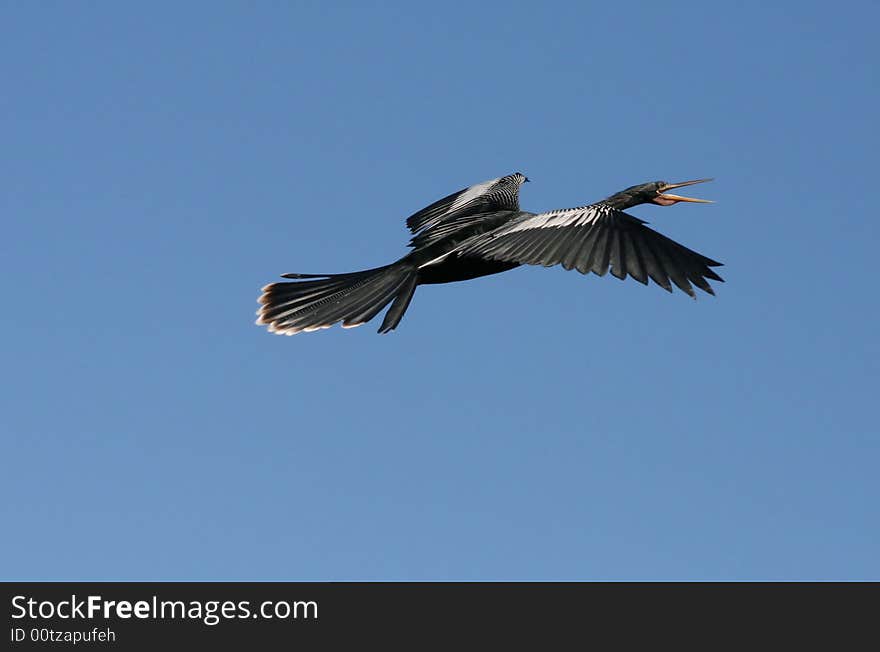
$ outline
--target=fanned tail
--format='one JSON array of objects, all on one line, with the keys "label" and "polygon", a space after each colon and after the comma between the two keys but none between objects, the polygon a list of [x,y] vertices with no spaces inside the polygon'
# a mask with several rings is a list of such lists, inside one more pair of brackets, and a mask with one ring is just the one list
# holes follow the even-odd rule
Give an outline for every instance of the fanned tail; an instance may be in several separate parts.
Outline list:
[{"label": "fanned tail", "polygon": [[267,325],[270,332],[289,335],[327,328],[341,321],[344,328],[356,327],[371,320],[389,303],[394,301],[379,330],[381,334],[393,330],[399,323],[413,295],[417,282],[417,271],[408,264],[399,262],[387,266],[353,273],[320,275],[316,274],[284,274],[283,278],[298,279],[291,282],[272,283],[262,288],[257,324]]}]

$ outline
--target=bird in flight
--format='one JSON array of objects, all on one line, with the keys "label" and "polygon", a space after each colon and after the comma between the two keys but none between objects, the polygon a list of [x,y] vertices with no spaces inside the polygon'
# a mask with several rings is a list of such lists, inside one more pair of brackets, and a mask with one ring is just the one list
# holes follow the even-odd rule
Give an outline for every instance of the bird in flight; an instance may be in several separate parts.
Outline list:
[{"label": "bird in flight", "polygon": [[409,244],[412,250],[397,261],[382,267],[344,274],[282,274],[291,282],[276,282],[263,287],[256,324],[266,325],[270,332],[289,335],[323,329],[340,322],[345,329],[369,322],[390,303],[378,333],[387,333],[397,328],[418,286],[467,280],[510,270],[523,264],[548,266],[561,265],[566,269],[603,276],[608,272],[622,280],[629,276],[647,286],[649,279],[671,293],[673,284],[695,299],[694,286],[707,293],[715,295],[707,280],[724,281],[711,268],[722,264],[693,251],[647,227],[645,222],[624,211],[646,202],[666,207],[681,202],[712,203],[667,192],[674,189],[712,180],[703,179],[674,183],[658,181],[635,185],[598,202],[574,208],[553,210],[537,214],[519,210],[519,187],[528,180],[522,173],[514,173],[460,190],[411,215],[405,222],[413,235]]}]

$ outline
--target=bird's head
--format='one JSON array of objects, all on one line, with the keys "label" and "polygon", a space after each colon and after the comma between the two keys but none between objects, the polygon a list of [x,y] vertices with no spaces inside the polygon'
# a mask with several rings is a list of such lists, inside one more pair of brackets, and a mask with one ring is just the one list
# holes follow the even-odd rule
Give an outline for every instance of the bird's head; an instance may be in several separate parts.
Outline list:
[{"label": "bird's head", "polygon": [[502,182],[510,182],[515,184],[518,186],[522,184],[530,181],[526,176],[519,172],[516,172],[501,179]]},{"label": "bird's head", "polygon": [[619,209],[623,209],[645,203],[652,203],[662,206],[669,206],[681,202],[704,203],[713,203],[713,201],[682,196],[668,193],[669,190],[711,181],[713,179],[700,179],[683,182],[671,183],[663,181],[657,181],[633,186],[610,197],[606,201]]}]

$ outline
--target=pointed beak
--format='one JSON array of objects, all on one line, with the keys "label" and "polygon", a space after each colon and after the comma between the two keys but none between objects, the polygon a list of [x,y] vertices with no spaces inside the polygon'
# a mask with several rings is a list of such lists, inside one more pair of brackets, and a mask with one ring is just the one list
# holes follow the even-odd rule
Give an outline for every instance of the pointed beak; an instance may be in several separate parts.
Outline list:
[{"label": "pointed beak", "polygon": [[659,198],[673,202],[709,203],[715,203],[710,200],[699,199],[671,194],[667,194],[666,191],[669,190],[697,184],[712,181],[712,178],[708,178],[668,184],[660,188]]}]

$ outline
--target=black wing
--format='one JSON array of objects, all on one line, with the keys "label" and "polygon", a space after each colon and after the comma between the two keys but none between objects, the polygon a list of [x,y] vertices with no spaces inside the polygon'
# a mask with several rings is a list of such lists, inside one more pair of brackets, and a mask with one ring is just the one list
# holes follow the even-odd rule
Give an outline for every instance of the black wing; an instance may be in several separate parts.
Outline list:
[{"label": "black wing", "polygon": [[592,272],[602,277],[608,270],[620,280],[628,275],[645,285],[649,278],[668,291],[672,291],[671,281],[690,296],[695,297],[691,283],[709,294],[715,294],[706,279],[724,280],[709,268],[723,265],[693,251],[645,226],[646,222],[602,203],[594,205],[523,216],[464,244],[460,252],[462,256],[477,256],[494,260],[549,266],[560,264],[566,269],[575,269],[584,274]]},{"label": "black wing", "polygon": [[489,212],[464,215],[445,219],[433,227],[414,235],[410,241],[409,246],[417,249],[427,247],[446,238],[455,238],[455,242],[462,242],[476,235],[484,233],[496,228],[520,214],[518,211],[495,211]]},{"label": "black wing", "polygon": [[520,173],[516,173],[499,178],[494,179],[463,189],[437,201],[407,218],[406,223],[413,234],[429,230],[444,222],[468,215],[496,211],[510,210],[515,211],[519,209],[518,193],[520,185],[528,179]]}]

